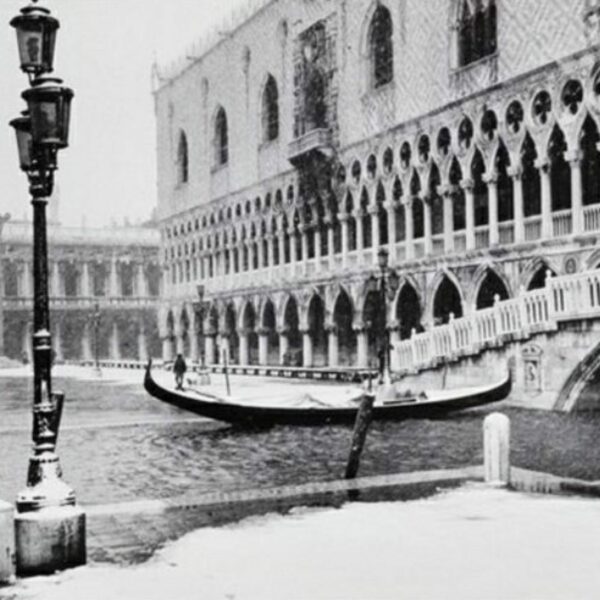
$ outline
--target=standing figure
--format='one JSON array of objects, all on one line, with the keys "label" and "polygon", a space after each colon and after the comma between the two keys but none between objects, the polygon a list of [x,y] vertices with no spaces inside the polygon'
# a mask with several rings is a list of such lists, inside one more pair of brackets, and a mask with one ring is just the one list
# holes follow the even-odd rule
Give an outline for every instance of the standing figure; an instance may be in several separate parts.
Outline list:
[{"label": "standing figure", "polygon": [[183,382],[185,373],[187,369],[186,363],[181,353],[178,353],[174,363],[173,369],[175,374],[176,389],[181,390],[183,389]]}]

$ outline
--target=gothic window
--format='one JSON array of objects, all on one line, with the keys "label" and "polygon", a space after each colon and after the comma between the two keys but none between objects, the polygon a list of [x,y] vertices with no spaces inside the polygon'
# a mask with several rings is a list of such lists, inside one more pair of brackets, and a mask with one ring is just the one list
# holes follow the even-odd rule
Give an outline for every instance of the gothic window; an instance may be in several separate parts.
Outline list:
[{"label": "gothic window", "polygon": [[262,104],[263,138],[266,142],[276,140],[279,135],[279,101],[277,83],[273,77],[269,76],[263,92]]},{"label": "gothic window", "polygon": [[183,184],[188,182],[188,145],[186,136],[184,132],[180,132],[177,156],[177,184]]},{"label": "gothic window", "polygon": [[495,0],[462,0],[459,13],[458,32],[459,67],[466,66],[480,59],[495,53],[497,48],[497,12]]},{"label": "gothic window", "polygon": [[228,147],[228,125],[226,112],[221,106],[218,110],[215,121],[214,141],[215,157],[215,164],[217,167],[225,165],[228,163],[229,156]]},{"label": "gothic window", "polygon": [[377,88],[386,84],[393,80],[393,42],[392,38],[393,32],[392,21],[390,13],[386,7],[379,5],[373,16],[370,27],[369,40],[369,47],[371,64],[372,82],[373,87]]}]

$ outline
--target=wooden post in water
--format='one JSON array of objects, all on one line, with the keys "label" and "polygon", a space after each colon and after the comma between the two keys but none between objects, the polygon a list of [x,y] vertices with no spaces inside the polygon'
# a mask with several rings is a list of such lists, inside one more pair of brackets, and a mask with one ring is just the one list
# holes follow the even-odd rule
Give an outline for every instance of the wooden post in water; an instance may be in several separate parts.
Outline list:
[{"label": "wooden post in water", "polygon": [[510,480],[510,422],[508,417],[499,413],[494,413],[487,416],[484,421],[484,464],[485,482],[493,485],[504,486],[509,484]]},{"label": "wooden post in water", "polygon": [[345,479],[352,479],[356,477],[359,468],[361,455],[364,445],[369,426],[372,420],[373,406],[375,398],[375,394],[370,391],[365,393],[356,417],[353,434],[351,447],[345,473]]},{"label": "wooden post in water", "polygon": [[225,351],[223,352],[224,366],[224,372],[226,384],[227,394],[229,396],[231,396],[231,392],[229,376],[228,369],[228,358],[227,354],[229,354]]}]

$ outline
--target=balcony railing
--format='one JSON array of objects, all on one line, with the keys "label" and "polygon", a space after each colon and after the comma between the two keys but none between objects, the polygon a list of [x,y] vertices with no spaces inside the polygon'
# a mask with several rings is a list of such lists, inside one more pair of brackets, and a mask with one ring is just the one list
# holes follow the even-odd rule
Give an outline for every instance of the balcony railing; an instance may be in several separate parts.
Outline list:
[{"label": "balcony railing", "polygon": [[510,244],[514,243],[515,239],[514,230],[514,221],[505,221],[499,223],[498,228],[499,239],[499,243],[503,245]]},{"label": "balcony railing", "polygon": [[542,221],[541,216],[535,215],[524,219],[524,232],[526,241],[535,241],[541,238],[541,225]]},{"label": "balcony railing", "polygon": [[483,226],[479,226],[475,228],[475,245],[477,249],[489,247],[489,228],[488,224]]},{"label": "balcony railing", "polygon": [[585,206],[583,209],[584,223],[584,232],[589,232],[600,231],[600,204],[592,204],[594,205]]},{"label": "balcony railing", "polygon": [[572,213],[571,209],[565,209],[567,210],[557,211],[552,213],[552,225],[554,238],[572,234]]}]

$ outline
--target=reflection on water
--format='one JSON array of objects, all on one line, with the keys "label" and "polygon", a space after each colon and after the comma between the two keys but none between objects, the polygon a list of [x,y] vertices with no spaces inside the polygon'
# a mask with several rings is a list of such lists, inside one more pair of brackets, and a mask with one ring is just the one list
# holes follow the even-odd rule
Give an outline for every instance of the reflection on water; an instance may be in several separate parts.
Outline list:
[{"label": "reflection on water", "polygon": [[[59,380],[56,387],[65,390],[67,398],[59,451],[66,481],[75,487],[80,502],[93,504],[147,498],[160,498],[221,490],[252,488],[338,478],[343,474],[352,429],[342,426],[304,428],[282,427],[250,431],[198,419],[146,396],[141,386]],[[482,462],[482,419],[491,409],[479,409],[439,420],[374,423],[370,430],[361,465],[361,474],[366,475],[470,465]],[[593,414],[567,415],[544,412],[505,409],[511,420],[513,463],[519,466],[590,479],[600,479],[600,416]],[[0,498],[12,500],[24,484],[29,450],[31,383],[24,379],[1,379],[0,385]]]}]

